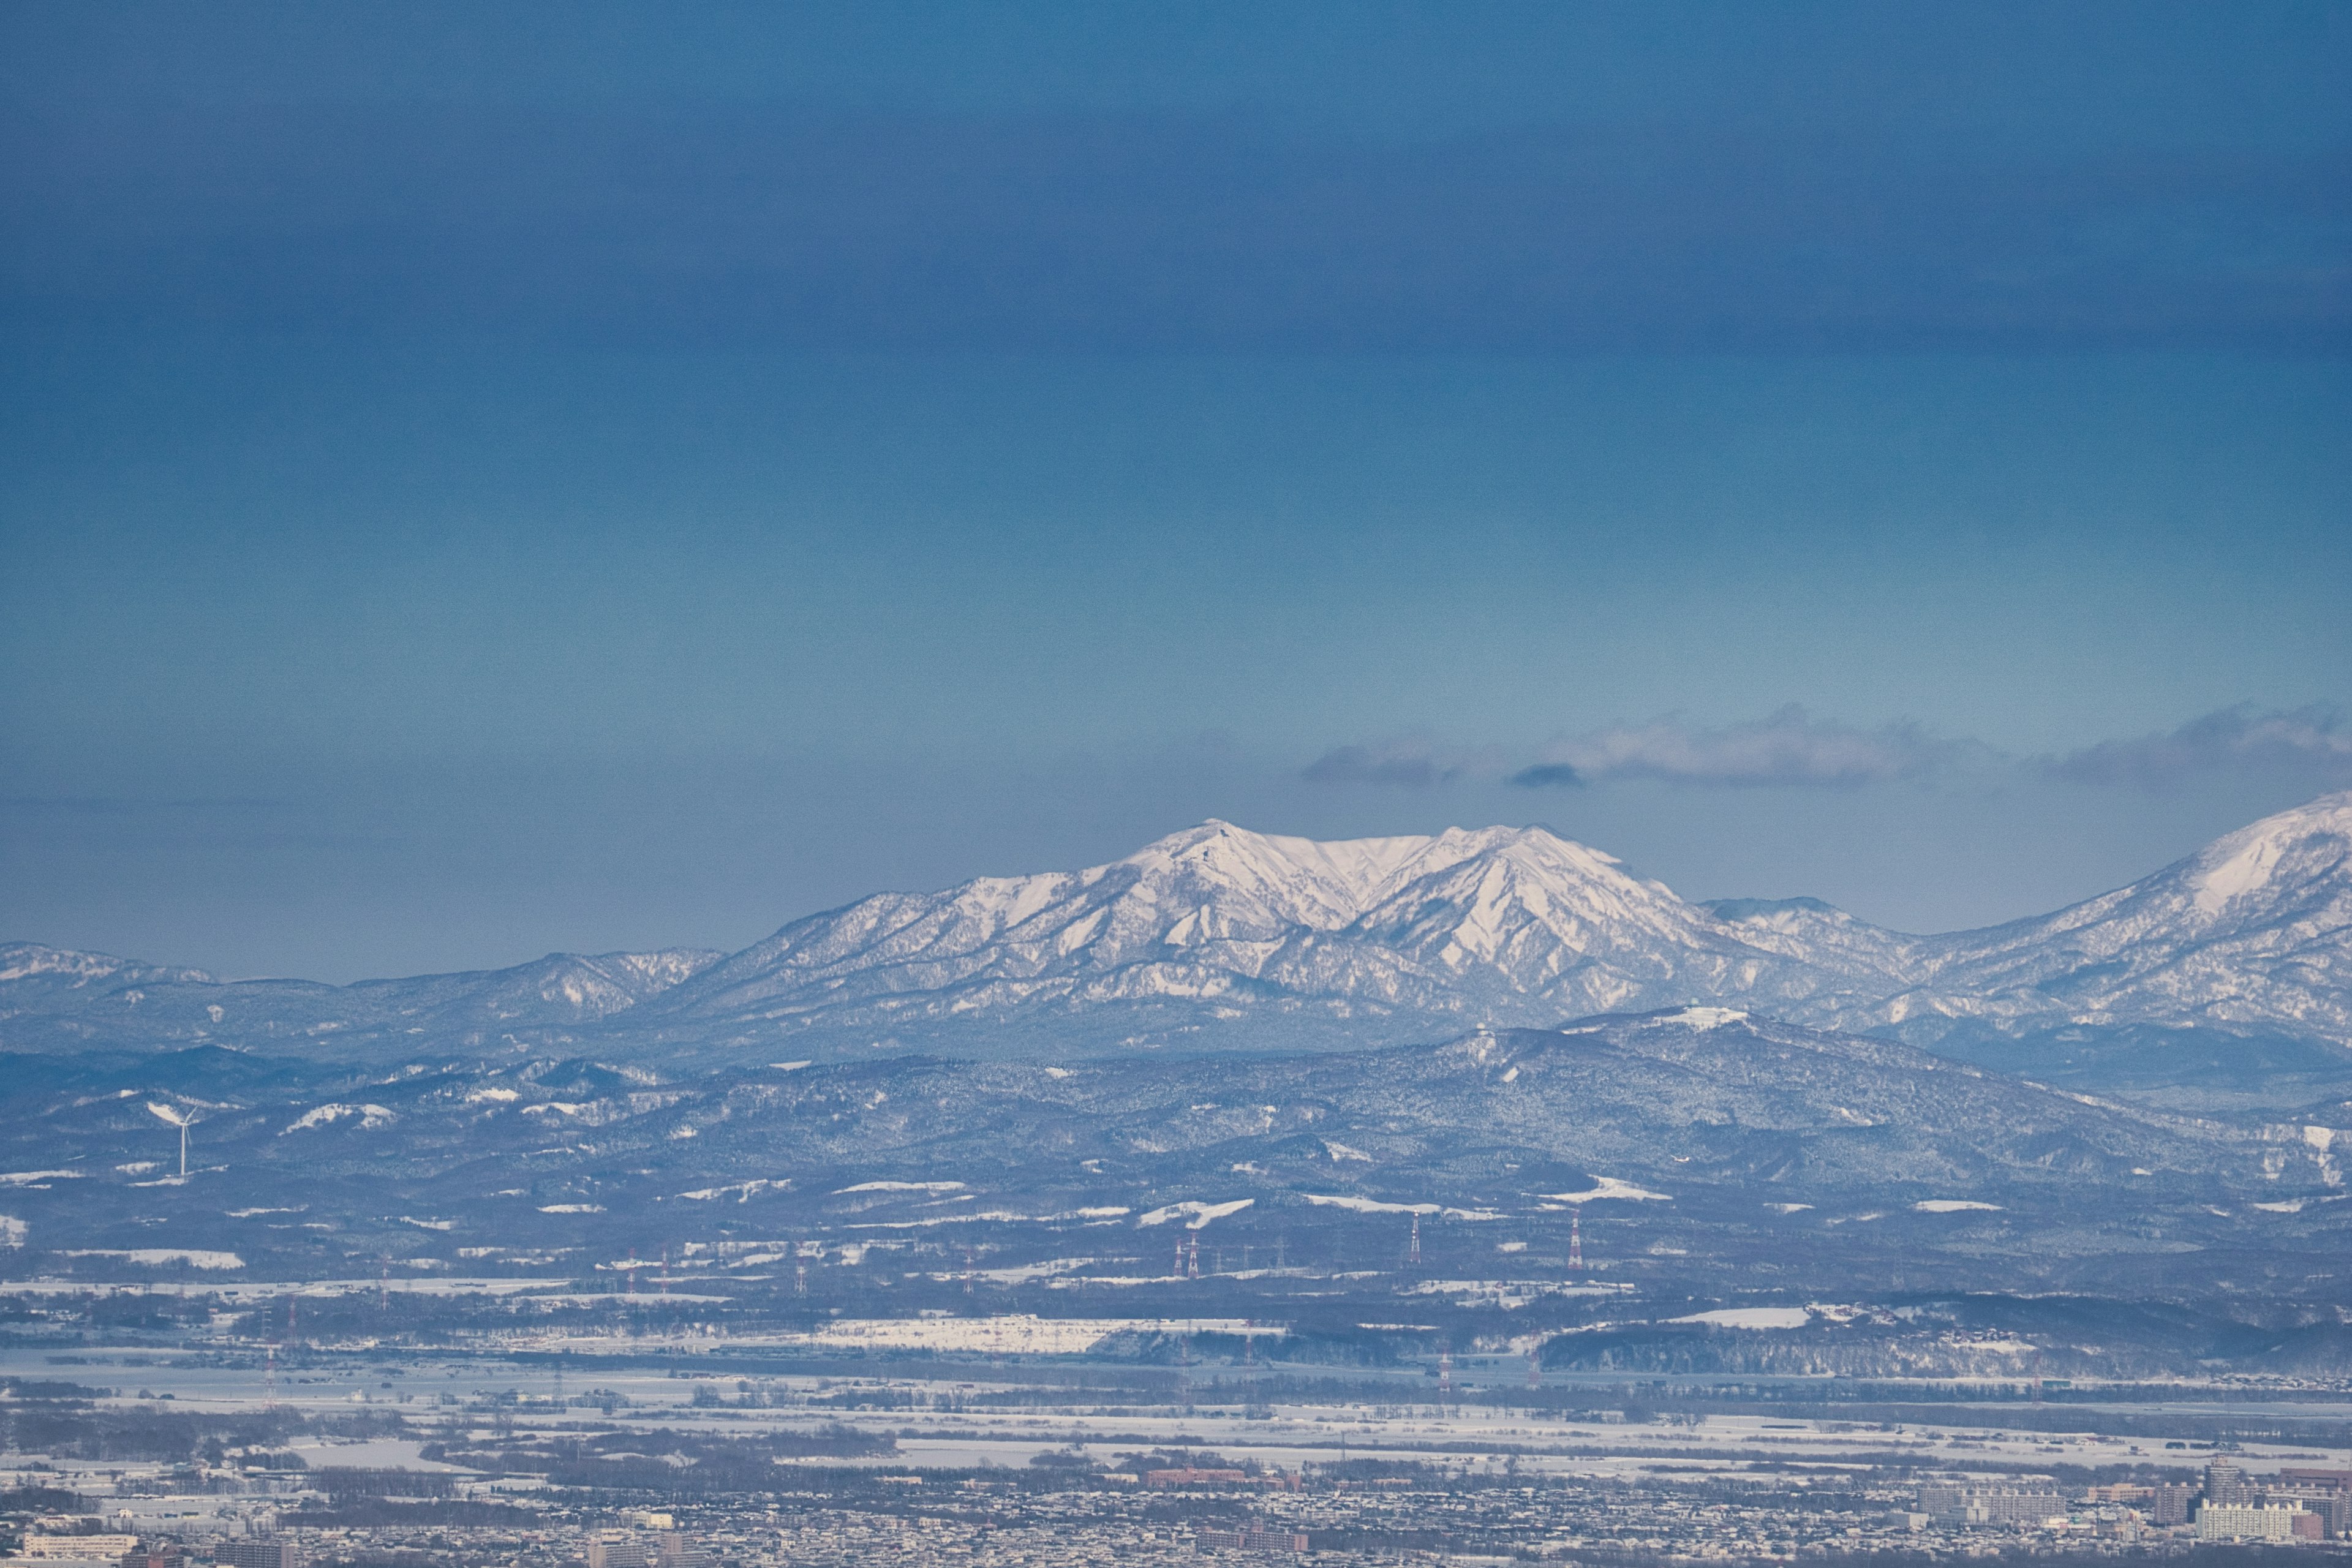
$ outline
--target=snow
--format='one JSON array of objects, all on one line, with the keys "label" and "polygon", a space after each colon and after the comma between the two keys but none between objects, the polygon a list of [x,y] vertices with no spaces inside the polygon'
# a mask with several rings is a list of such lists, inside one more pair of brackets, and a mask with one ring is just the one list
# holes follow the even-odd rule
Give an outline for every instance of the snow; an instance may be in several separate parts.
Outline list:
[{"label": "snow", "polygon": [[1323,1140],[1323,1145],[1333,1163],[1352,1162],[1371,1163],[1372,1157],[1365,1152],[1336,1141]]},{"label": "snow", "polygon": [[145,1266],[160,1267],[178,1263],[205,1270],[234,1270],[245,1268],[244,1260],[234,1252],[182,1248],[141,1248],[137,1249],[69,1249],[61,1254],[65,1257],[114,1258]]},{"label": "snow", "polygon": [[80,1179],[87,1173],[79,1171],[59,1169],[53,1170],[0,1173],[0,1185],[22,1186],[60,1179]]},{"label": "snow", "polygon": [[1378,1214],[1435,1215],[1443,1217],[1471,1221],[1491,1221],[1506,1217],[1497,1211],[1465,1209],[1442,1205],[1434,1203],[1403,1204],[1370,1199],[1359,1196],[1300,1194],[1311,1205],[1338,1207],[1358,1213]]},{"label": "snow", "polygon": [[1548,1280],[1435,1279],[1418,1283],[1403,1293],[1412,1296],[1442,1296],[1455,1307],[1490,1307],[1506,1311],[1517,1311],[1545,1297],[1600,1294],[1591,1287]]},{"label": "snow", "polygon": [[1205,1203],[1196,1200],[1186,1200],[1150,1211],[1137,1220],[1138,1226],[1153,1226],[1188,1215],[1185,1227],[1193,1231],[1204,1228],[1214,1220],[1238,1213],[1253,1205],[1255,1198],[1243,1198],[1217,1204]]},{"label": "snow", "polygon": [[1595,1187],[1586,1192],[1537,1194],[1551,1202],[1575,1205],[1603,1200],[1651,1201],[1672,1202],[1671,1195],[1643,1188],[1631,1183],[1609,1176],[1595,1176]]},{"label": "snow", "polygon": [[1969,1211],[2001,1212],[2003,1205],[1973,1200],[1944,1199],[1919,1200],[1911,1205],[1916,1212],[1943,1214]]},{"label": "snow", "polygon": [[965,1190],[966,1184],[959,1181],[911,1182],[908,1181],[877,1180],[856,1184],[835,1190],[835,1194],[880,1192],[942,1194]]},{"label": "snow", "polygon": [[1433,1203],[1406,1204],[1381,1201],[1359,1196],[1300,1194],[1311,1205],[1340,1208],[1350,1212],[1372,1214],[1434,1215],[1440,1211],[1441,1205]]},{"label": "snow", "polygon": [[1722,1309],[1667,1320],[1675,1323],[1692,1323],[1751,1330],[1785,1330],[1805,1327],[1812,1315],[1804,1308],[1756,1307]]},{"label": "snow", "polygon": [[548,1214],[568,1215],[574,1214],[593,1214],[605,1212],[604,1205],[592,1204],[559,1204],[539,1206],[538,1212]]},{"label": "snow", "polygon": [[[2351,793],[2268,817],[2136,884],[2045,917],[1984,931],[1916,939],[1828,914],[1778,921],[1724,918],[1629,871],[1612,857],[1537,828],[1490,827],[1332,842],[1258,834],[1216,820],[1163,837],[1121,860],[1079,871],[983,879],[937,893],[882,894],[794,923],[729,960],[688,952],[555,959],[505,973],[500,986],[576,996],[578,1011],[622,1007],[690,973],[699,974],[690,1016],[713,1027],[755,1018],[786,1034],[883,1043],[901,1023],[1160,1005],[1169,1019],[1133,1043],[1160,1045],[1199,1026],[1198,1044],[1252,1046],[1240,1022],[1273,1013],[1361,1022],[1367,1041],[1439,1040],[1475,1026],[1553,1029],[1560,1018],[1642,1012],[1679,1027],[1711,1030],[1767,1018],[1865,1032],[1907,1019],[1985,1018],[2001,1026],[2059,1016],[2095,1026],[2142,1023],[2266,1026],[2335,1042],[2352,1037],[2352,952],[2323,938],[2352,919]],[[86,977],[184,985],[194,973],[5,944],[0,977],[48,987]],[[503,1091],[480,1091],[484,1105],[518,1104]],[[537,1114],[604,1114],[604,1103]],[[807,1068],[814,1058],[769,1064],[778,1072]]]},{"label": "snow", "polygon": [[791,1185],[790,1178],[755,1179],[741,1183],[688,1191],[677,1194],[683,1200],[703,1202],[715,1201],[731,1194],[740,1203],[748,1203],[751,1197],[766,1191],[785,1189]]},{"label": "snow", "polygon": [[1286,1331],[1281,1327],[1225,1319],[1045,1319],[1028,1314],[1002,1314],[990,1317],[836,1320],[808,1332],[780,1335],[778,1342],[846,1347],[865,1347],[1010,1354],[1083,1354],[1113,1334],[1217,1334],[1279,1338]]},{"label": "snow", "polygon": [[457,1467],[421,1458],[422,1439],[375,1438],[353,1441],[349,1439],[315,1439],[288,1443],[287,1447],[304,1456],[307,1464],[320,1467],[376,1468],[457,1473]]},{"label": "snow", "polygon": [[2209,915],[2218,915],[2231,900],[2266,885],[2277,863],[2283,847],[2279,834],[2257,832],[2226,859],[2192,878],[2195,908]]},{"label": "snow", "polygon": [[2351,1200],[2352,1194],[2338,1194],[2282,1201],[2251,1204],[2252,1208],[2266,1212],[2284,1214],[2298,1214],[2313,1204],[2326,1204]]},{"label": "snow", "polygon": [[1660,947],[1704,954],[1713,970],[1731,952],[1743,991],[1773,958],[1660,885],[1633,879],[1613,857],[1534,828],[1449,829],[1435,837],[1324,842],[1260,835],[1215,820],[1150,844],[1119,862],[1078,872],[979,879],[936,894],[886,894],[795,924],[719,967],[763,1016],[846,1017],[885,1007],[898,1016],[970,1017],[1070,1001],[1095,1006],[1159,998],[1216,999],[1223,1016],[1240,1017],[1269,999],[1366,1000],[1387,1011],[1459,1013],[1459,982],[1488,978],[1535,1004],[1527,1025],[1638,1003]]},{"label": "snow", "polygon": [[[1400,872],[1436,852],[1443,856],[1442,838],[1412,836],[1334,841],[1323,841],[1276,836],[1253,836],[1299,868],[1337,885],[1345,891],[1347,905],[1359,914],[1398,879]],[[1244,831],[1218,823],[1234,834]]]},{"label": "snow", "polygon": [[362,1130],[373,1130],[387,1126],[397,1120],[396,1114],[387,1108],[375,1104],[356,1105],[331,1103],[315,1108],[281,1131],[280,1136],[299,1131],[322,1128],[356,1116]]}]

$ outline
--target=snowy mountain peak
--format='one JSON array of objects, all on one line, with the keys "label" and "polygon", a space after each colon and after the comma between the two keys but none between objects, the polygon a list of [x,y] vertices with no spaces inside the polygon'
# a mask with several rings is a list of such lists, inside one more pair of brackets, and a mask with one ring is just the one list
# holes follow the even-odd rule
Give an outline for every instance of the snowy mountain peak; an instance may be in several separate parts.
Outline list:
[{"label": "snowy mountain peak", "polygon": [[551,1007],[568,1018],[594,1019],[615,1014],[667,990],[718,962],[724,954],[708,950],[671,949],[643,952],[620,952],[591,955],[551,953],[541,961],[483,977],[482,1003],[494,1017],[520,1017]]},{"label": "snowy mountain peak", "polygon": [[1260,834],[1214,819],[1162,838],[1114,864],[1078,874],[1093,879],[1122,868],[1133,868],[1139,885],[1153,890],[1182,889],[1182,895],[1205,902],[1240,898],[1315,930],[1336,929],[1356,919],[1402,868],[1427,851],[1433,840],[1417,837],[1329,841]]},{"label": "snowy mountain peak", "polygon": [[2194,909],[2208,916],[2219,917],[2234,903],[2269,890],[2305,887],[2316,879],[2340,876],[2352,858],[2352,792],[2340,792],[2265,818],[2215,841],[2184,863],[2183,871]]},{"label": "snowy mountain peak", "polygon": [[1445,961],[1455,965],[1468,957],[1494,961],[1535,930],[1581,948],[1595,939],[1608,947],[1664,936],[1679,941],[1692,932],[1694,910],[1661,884],[1634,878],[1614,857],[1539,829],[1491,829],[1476,834],[1448,835],[1458,856],[1431,856],[1414,868],[1419,874],[1365,916],[1364,929],[1409,946],[1444,930]]},{"label": "snowy mountain peak", "polygon": [[2352,1031],[2352,794],[2338,793],[2258,821],[2131,885],[2046,916],[1922,942],[1927,984],[1894,1001],[1893,1022],[1923,1013],[2011,1025],[2026,1022],[2210,1024],[2231,1028],[2268,1028],[2341,1039]]},{"label": "snowy mountain peak", "polygon": [[0,943],[0,982],[40,981],[79,986],[99,982],[142,980],[200,984],[213,982],[212,974],[198,969],[161,966],[104,953],[58,948],[29,942]]}]

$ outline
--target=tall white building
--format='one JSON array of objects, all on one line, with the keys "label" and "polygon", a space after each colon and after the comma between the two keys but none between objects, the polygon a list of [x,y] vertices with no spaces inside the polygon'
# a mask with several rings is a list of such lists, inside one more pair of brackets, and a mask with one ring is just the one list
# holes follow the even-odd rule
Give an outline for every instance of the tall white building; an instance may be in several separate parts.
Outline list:
[{"label": "tall white building", "polygon": [[2302,1510],[2280,1506],[2230,1505],[2208,1503],[2199,1510],[2196,1520],[2196,1535],[2199,1540],[2252,1540],[2286,1542],[2296,1538],[2294,1521]]}]

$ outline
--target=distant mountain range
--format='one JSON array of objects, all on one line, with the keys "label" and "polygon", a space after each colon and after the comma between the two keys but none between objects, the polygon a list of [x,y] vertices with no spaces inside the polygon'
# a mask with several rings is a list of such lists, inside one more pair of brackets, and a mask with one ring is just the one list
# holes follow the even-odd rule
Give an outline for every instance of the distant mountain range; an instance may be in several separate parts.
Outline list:
[{"label": "distant mountain range", "polygon": [[0,947],[0,1049],[18,1052],[209,1044],[331,1056],[579,1046],[615,1058],[861,1054],[878,1046],[987,1057],[1085,1055],[1122,1048],[1273,1049],[1384,1045],[1698,1004],[1737,1006],[1805,1025],[1933,1044],[1957,1033],[2013,1037],[2071,1028],[2189,1028],[2343,1046],[2352,1039],[2352,792],[2264,818],[2130,886],[2048,915],[1978,931],[1916,937],[1877,928],[1813,900],[1689,902],[1603,852],[1533,827],[1328,843],[1258,834],[1214,820],[1087,870],[979,879],[936,893],[882,893],[799,921],[731,956],[693,950],[548,958],[509,970],[336,985],[241,980],[23,943]]},{"label": "distant mountain range", "polygon": [[[618,1281],[634,1250],[723,1294],[765,1291],[806,1309],[779,1263],[820,1259],[823,1291],[965,1307],[954,1282],[976,1255],[1029,1306],[1174,1287],[1178,1238],[1209,1241],[1209,1272],[1289,1257],[1308,1296],[1349,1290],[1347,1321],[1460,1322],[1465,1334],[1512,1332],[1492,1278],[1558,1286],[1576,1237],[1667,1322],[1730,1289],[1788,1288],[1832,1303],[1894,1290],[2210,1294],[2224,1307],[2248,1279],[2336,1339],[2299,1350],[2269,1334],[2264,1365],[2335,1369],[2352,1112],[2352,1051],[2345,1050],[2352,796],[2334,796],[2254,825],[2131,887],[2040,920],[1937,938],[1887,932],[1812,900],[1689,903],[1598,851],[1532,828],[1324,844],[1206,823],[1108,866],[873,898],[793,923],[744,952],[554,956],[504,971],[335,985],[243,980],[36,946],[0,948],[0,1270],[95,1281],[212,1270],[279,1279],[495,1271]],[[2052,1070],[2078,1035],[2129,1055],[2163,1054],[2132,1031],[2218,1042],[2211,1074],[2107,1084]],[[2021,1072],[1954,1058],[1967,1030],[2018,1044]],[[2320,1067],[2280,1073],[2266,1044],[2284,1037]],[[1443,1276],[1396,1270],[1417,1235]]]}]

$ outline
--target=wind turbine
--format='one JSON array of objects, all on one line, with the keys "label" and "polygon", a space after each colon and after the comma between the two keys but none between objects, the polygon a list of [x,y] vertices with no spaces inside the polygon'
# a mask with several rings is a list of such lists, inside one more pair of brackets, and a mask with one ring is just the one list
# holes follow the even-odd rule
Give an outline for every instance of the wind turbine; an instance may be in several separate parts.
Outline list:
[{"label": "wind turbine", "polygon": [[180,1179],[184,1181],[187,1173],[187,1151],[188,1131],[193,1120],[190,1116],[175,1108],[157,1102],[149,1102],[147,1109],[161,1120],[178,1128],[180,1134]]}]

